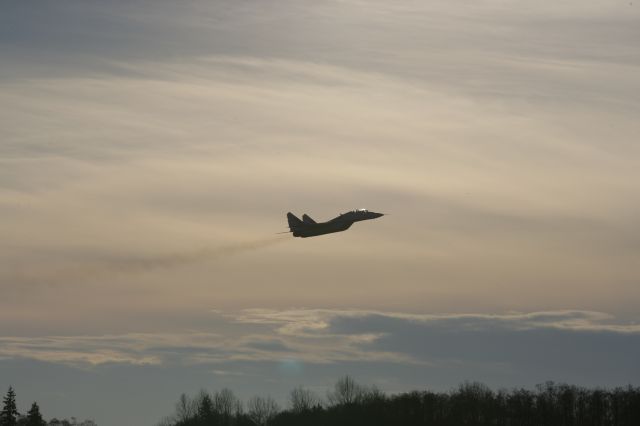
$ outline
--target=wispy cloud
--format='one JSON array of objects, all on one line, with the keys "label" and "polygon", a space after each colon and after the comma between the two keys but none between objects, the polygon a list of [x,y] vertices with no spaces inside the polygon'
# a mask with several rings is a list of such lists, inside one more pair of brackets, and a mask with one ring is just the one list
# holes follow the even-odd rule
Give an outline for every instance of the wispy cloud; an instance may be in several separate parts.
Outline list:
[{"label": "wispy cloud", "polygon": [[[376,257],[391,264],[386,280],[394,279],[405,294],[421,291],[419,283],[429,281],[443,293],[458,287],[484,302],[499,269],[501,289],[517,281],[531,297],[554,288],[562,306],[571,306],[575,298],[602,301],[605,280],[610,288],[621,289],[637,275],[632,267],[639,247],[634,225],[637,210],[634,143],[635,125],[626,111],[618,114],[567,95],[562,98],[580,103],[580,108],[544,104],[498,93],[487,99],[429,78],[412,78],[377,67],[364,69],[335,62],[235,54],[202,55],[192,61],[140,59],[126,64],[127,73],[26,79],[5,83],[0,102],[10,106],[2,116],[0,226],[3,242],[0,276],[12,292],[36,282],[84,282],[90,270],[146,270],[163,282],[166,275],[150,265],[190,263],[183,259],[201,257],[200,247],[233,247],[240,241],[252,241],[284,228],[283,213],[299,209],[323,219],[356,205],[390,207],[402,215],[379,225],[366,248],[348,243],[318,251],[334,255],[350,281],[363,274],[358,261],[344,261],[346,253],[356,253],[364,260]],[[292,246],[282,248],[287,255],[273,261],[293,275],[272,284],[291,286],[314,258]],[[580,136],[572,123],[591,123],[594,113],[617,125],[616,148],[601,143],[596,130]],[[561,72],[587,86],[593,80],[580,64]],[[558,76],[557,69],[540,66],[535,82]],[[188,272],[194,282],[208,279],[194,266]],[[550,116],[549,108],[562,114],[561,122]],[[381,287],[384,273],[370,277]],[[519,75],[520,62],[506,74]],[[358,297],[351,297],[345,304],[355,304]],[[577,283],[589,290],[576,292]],[[589,194],[574,188],[590,187]],[[390,295],[380,293],[381,304]],[[255,272],[252,282],[265,274]]]},{"label": "wispy cloud", "polygon": [[[621,345],[627,343],[640,347],[640,324],[618,323],[613,316],[601,312],[581,311],[558,311],[486,315],[472,314],[446,314],[438,315],[356,310],[328,310],[306,309],[280,310],[251,309],[235,313],[221,313],[227,323],[217,327],[215,333],[190,331],[166,333],[131,333],[119,335],[84,336],[0,337],[0,356],[6,358],[17,357],[73,365],[96,365],[108,363],[149,364],[222,364],[232,362],[253,362],[276,361],[286,358],[308,363],[378,362],[431,365],[435,363],[450,362],[463,358],[471,362],[474,358],[467,353],[457,353],[470,336],[476,345],[483,336],[502,336],[504,352],[511,352],[510,346],[533,343],[545,332],[551,339],[591,339],[594,343],[614,335]],[[439,345],[437,353],[424,352],[420,345],[430,346]],[[407,346],[402,338],[415,339],[418,346]],[[449,346],[438,338],[448,333]],[[479,353],[487,348],[480,345],[474,349]],[[397,347],[385,342],[400,342]],[[562,356],[571,356],[576,354],[567,353]]]},{"label": "wispy cloud", "polygon": [[616,324],[612,315],[603,312],[571,310],[523,313],[519,312],[500,314],[419,314],[365,310],[298,309],[294,310],[247,309],[239,316],[235,317],[235,321],[263,324],[273,324],[278,326],[278,331],[283,334],[302,335],[307,335],[314,332],[330,333],[332,321],[347,318],[386,318],[437,326],[451,324],[455,327],[462,328],[468,326],[472,329],[479,329],[497,326],[517,330],[540,328],[546,328],[565,329],[575,331],[604,331],[626,333],[640,333],[640,324]]}]

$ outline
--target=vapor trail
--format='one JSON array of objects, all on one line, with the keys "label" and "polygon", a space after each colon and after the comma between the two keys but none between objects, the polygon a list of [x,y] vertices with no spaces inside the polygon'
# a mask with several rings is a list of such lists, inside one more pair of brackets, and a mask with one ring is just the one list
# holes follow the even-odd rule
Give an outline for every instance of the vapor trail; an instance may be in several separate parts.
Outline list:
[{"label": "vapor trail", "polygon": [[180,252],[171,254],[134,258],[124,258],[115,260],[108,262],[109,266],[122,272],[129,272],[146,271],[156,269],[178,267],[190,263],[210,261],[243,253],[244,252],[256,250],[289,241],[287,237],[270,237],[270,238],[255,240],[215,247],[206,247],[201,249],[188,252]]},{"label": "vapor trail", "polygon": [[16,266],[0,274],[0,278],[29,285],[70,283],[85,280],[93,280],[118,275],[123,275],[148,272],[161,269],[170,269],[194,263],[213,261],[223,258],[276,245],[291,240],[285,236],[275,236],[267,238],[252,240],[213,247],[206,247],[198,249],[158,255],[134,256],[120,256],[106,255],[95,261],[88,261],[80,256],[76,259],[66,259],[55,266],[50,267],[34,265]]}]

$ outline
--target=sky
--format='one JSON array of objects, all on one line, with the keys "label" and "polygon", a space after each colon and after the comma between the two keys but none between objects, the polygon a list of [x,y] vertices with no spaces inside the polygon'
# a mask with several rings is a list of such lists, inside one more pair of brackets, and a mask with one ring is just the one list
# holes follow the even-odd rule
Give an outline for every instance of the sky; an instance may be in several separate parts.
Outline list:
[{"label": "sky", "polygon": [[[13,384],[23,413],[35,399],[46,417],[94,418],[100,426],[154,424],[171,412],[179,394],[230,387],[240,398],[270,394],[285,407],[289,389],[302,384],[322,396],[344,373],[390,393],[420,389],[449,390],[465,380],[479,380],[494,388],[529,387],[550,380],[588,386],[640,385],[640,144],[640,3],[612,0],[533,2],[504,0],[418,1],[345,0],[317,1],[44,1],[36,3],[8,0],[0,17],[0,393]],[[284,234],[287,211],[323,221],[358,207],[388,214],[374,221],[358,223],[347,232],[303,240]]]}]

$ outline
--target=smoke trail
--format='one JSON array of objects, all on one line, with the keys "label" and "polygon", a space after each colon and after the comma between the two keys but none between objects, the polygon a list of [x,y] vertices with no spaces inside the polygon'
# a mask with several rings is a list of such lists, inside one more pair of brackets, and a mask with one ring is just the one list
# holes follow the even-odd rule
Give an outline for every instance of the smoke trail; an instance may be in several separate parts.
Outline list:
[{"label": "smoke trail", "polygon": [[77,282],[85,280],[94,280],[107,277],[149,272],[161,269],[170,269],[194,263],[214,261],[219,259],[244,253],[291,241],[287,236],[276,236],[267,238],[248,241],[214,247],[207,247],[191,251],[185,251],[159,255],[137,256],[115,256],[105,255],[96,261],[78,260],[69,259],[58,263],[54,266],[31,265],[17,266],[0,274],[0,279],[23,284],[29,286],[43,284],[47,285]]},{"label": "smoke trail", "polygon": [[134,258],[122,258],[108,262],[108,266],[113,269],[123,272],[134,272],[177,267],[191,263],[211,261],[230,256],[271,246],[291,240],[285,237],[270,237],[272,238],[262,239],[227,245],[216,247],[209,247],[189,252],[182,252],[164,255]]}]

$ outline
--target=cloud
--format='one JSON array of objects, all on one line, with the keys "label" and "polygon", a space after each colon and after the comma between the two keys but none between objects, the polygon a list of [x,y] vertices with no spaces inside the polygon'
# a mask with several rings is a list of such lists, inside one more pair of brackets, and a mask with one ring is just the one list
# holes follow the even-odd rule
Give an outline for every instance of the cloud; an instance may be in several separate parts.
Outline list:
[{"label": "cloud", "polygon": [[[339,283],[326,293],[326,281],[366,282],[376,288],[366,306],[382,306],[392,295],[386,282],[394,280],[400,298],[415,301],[414,310],[425,300],[459,310],[460,293],[470,295],[463,310],[492,308],[494,291],[506,293],[500,308],[535,309],[547,306],[546,292],[556,291],[554,309],[564,306],[608,310],[607,302],[628,305],[629,282],[634,282],[638,243],[632,143],[613,153],[601,145],[594,129],[582,138],[571,123],[593,123],[592,114],[615,124],[620,141],[630,139],[636,130],[626,116],[600,110],[599,104],[581,102],[581,107],[548,106],[497,95],[485,100],[433,80],[411,78],[376,67],[365,70],[330,61],[320,62],[289,58],[223,54],[201,56],[191,61],[141,59],[127,63],[128,73],[22,79],[5,84],[1,103],[14,106],[3,115],[0,178],[0,231],[5,243],[0,250],[0,282],[18,298],[37,284],[78,286],[79,296],[91,304],[91,292],[83,293],[87,281],[109,282],[114,294],[104,296],[115,304],[121,287],[134,288],[153,278],[164,301],[191,294],[195,303],[208,296],[199,290],[214,272],[218,283],[241,281],[242,292],[225,292],[224,308],[245,294],[275,303],[284,293],[288,305],[305,305],[311,299],[326,307],[339,293],[342,306],[357,305],[361,294]],[[287,210],[306,212],[322,221],[356,205],[394,211],[385,221],[341,236],[338,248],[327,238],[301,245],[287,244],[252,260],[250,269],[207,268],[184,259],[203,257],[202,252],[255,240],[286,227],[282,216]],[[331,256],[335,267],[309,276],[308,293],[297,292],[299,276],[317,265],[318,256]],[[179,278],[154,265],[171,263],[184,274]],[[275,271],[279,277],[266,286],[252,285]],[[570,77],[592,82],[576,68],[569,67]],[[547,115],[554,109],[562,113],[562,125]],[[541,76],[557,76],[557,70],[542,67]],[[122,269],[146,271],[137,275],[117,273]],[[183,282],[178,296],[171,280]],[[429,289],[429,297],[415,298]]]},{"label": "cloud", "polygon": [[172,365],[213,365],[215,370],[225,370],[222,365],[232,363],[257,363],[289,359],[308,364],[381,363],[449,368],[452,364],[463,365],[471,371],[476,367],[480,373],[497,363],[503,363],[518,374],[526,375],[528,369],[544,373],[546,368],[555,371],[564,369],[574,370],[572,363],[581,366],[590,361],[597,365],[616,361],[618,371],[631,372],[635,368],[632,360],[640,354],[640,324],[619,323],[613,316],[601,312],[581,311],[558,311],[485,315],[475,314],[413,314],[381,311],[310,309],[280,310],[251,309],[235,313],[211,314],[223,320],[214,333],[190,331],[167,333],[130,333],[121,335],[84,336],[0,337],[0,357],[29,359],[80,366],[112,363]]},{"label": "cloud", "polygon": [[293,310],[246,309],[240,316],[234,317],[236,321],[257,324],[269,324],[278,325],[278,331],[283,334],[302,335],[313,335],[317,332],[330,333],[333,322],[351,319],[355,321],[395,320],[435,327],[445,327],[450,326],[461,329],[467,327],[480,330],[488,327],[521,330],[540,328],[564,329],[574,331],[604,331],[624,333],[640,333],[640,324],[624,324],[606,323],[614,318],[612,315],[600,312],[570,310],[526,313],[486,314],[419,314],[362,310],[301,309]]}]

